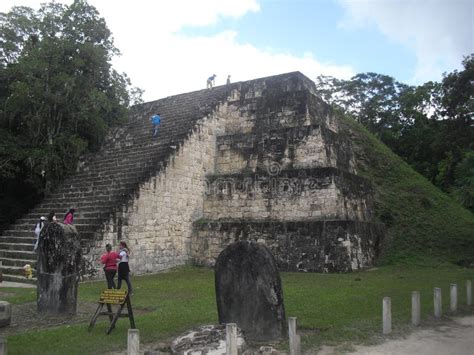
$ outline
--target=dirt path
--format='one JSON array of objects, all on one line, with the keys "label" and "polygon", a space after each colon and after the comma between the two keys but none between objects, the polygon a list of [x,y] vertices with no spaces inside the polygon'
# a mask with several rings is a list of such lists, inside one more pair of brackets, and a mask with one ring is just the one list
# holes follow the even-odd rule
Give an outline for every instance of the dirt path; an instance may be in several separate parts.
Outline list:
[{"label": "dirt path", "polygon": [[[455,318],[436,327],[431,329],[421,329],[414,332],[403,339],[389,340],[380,345],[372,346],[355,346],[356,351],[349,354],[366,355],[441,355],[470,355],[474,354],[474,316],[467,316],[469,317]],[[322,355],[337,354],[341,354],[341,350],[336,348],[328,347],[324,347],[318,354]]]}]

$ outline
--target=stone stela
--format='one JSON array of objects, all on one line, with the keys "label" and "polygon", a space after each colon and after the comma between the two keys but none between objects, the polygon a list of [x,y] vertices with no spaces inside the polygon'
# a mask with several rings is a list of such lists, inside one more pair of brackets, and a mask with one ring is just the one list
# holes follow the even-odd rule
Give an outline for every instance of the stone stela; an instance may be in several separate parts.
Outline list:
[{"label": "stone stela", "polygon": [[[106,332],[109,335],[114,328],[118,318],[123,317],[128,317],[130,321],[130,325],[131,329],[136,329],[134,319],[132,307],[129,296],[127,291],[123,290],[107,289],[102,292],[100,296],[99,303],[98,307],[91,320],[88,330],[91,331],[96,322],[98,317],[102,315],[108,316],[110,321],[110,325]],[[115,314],[112,309],[112,305],[118,305],[120,306]],[[127,305],[127,313],[125,314],[122,313],[123,309]],[[104,304],[107,308],[107,311],[102,311]]]}]

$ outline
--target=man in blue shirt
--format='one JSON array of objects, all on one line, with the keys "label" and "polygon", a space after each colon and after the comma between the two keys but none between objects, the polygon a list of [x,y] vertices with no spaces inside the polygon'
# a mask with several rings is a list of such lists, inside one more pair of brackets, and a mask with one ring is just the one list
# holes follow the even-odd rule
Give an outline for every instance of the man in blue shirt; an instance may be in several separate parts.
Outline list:
[{"label": "man in blue shirt", "polygon": [[158,128],[161,123],[161,118],[159,114],[156,114],[151,117],[151,121],[153,125],[153,137],[155,137],[156,136],[158,132]]},{"label": "man in blue shirt", "polygon": [[215,82],[216,74],[213,74],[212,76],[207,79],[207,88],[213,88],[211,87],[215,86]]}]

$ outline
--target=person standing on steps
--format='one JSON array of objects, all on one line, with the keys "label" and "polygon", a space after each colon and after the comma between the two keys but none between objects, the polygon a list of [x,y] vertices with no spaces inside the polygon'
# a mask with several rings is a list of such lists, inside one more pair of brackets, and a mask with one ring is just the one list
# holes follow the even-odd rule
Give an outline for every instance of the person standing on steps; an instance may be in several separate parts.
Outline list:
[{"label": "person standing on steps", "polygon": [[73,224],[75,210],[74,208],[70,208],[66,214],[63,221],[64,224]]},{"label": "person standing on steps", "polygon": [[112,250],[112,245],[107,243],[106,247],[106,251],[101,257],[101,263],[104,264],[104,270],[107,282],[108,289],[115,289],[116,287],[114,280],[115,275],[117,271],[117,259],[119,259],[119,254]]},{"label": "person standing on steps", "polygon": [[157,137],[156,136],[158,132],[158,127],[160,126],[161,122],[161,118],[159,114],[156,114],[151,117],[151,121],[153,126],[153,137]]},{"label": "person standing on steps", "polygon": [[58,222],[57,221],[56,215],[54,211],[51,211],[48,216],[47,221],[48,219],[48,223]]},{"label": "person standing on steps", "polygon": [[214,74],[208,78],[207,81],[207,87],[208,89],[213,87],[214,85],[215,87],[215,82],[216,74]]},{"label": "person standing on steps", "polygon": [[121,241],[119,245],[119,251],[117,260],[118,262],[118,278],[117,289],[121,289],[122,279],[127,283],[128,290],[128,294],[131,295],[133,294],[132,287],[129,276],[130,271],[129,266],[129,259],[130,251],[125,241]]},{"label": "person standing on steps", "polygon": [[39,238],[41,231],[44,226],[46,219],[44,216],[41,216],[39,221],[35,226],[34,235],[35,233],[36,241],[34,247],[34,251],[36,251],[39,243]]}]

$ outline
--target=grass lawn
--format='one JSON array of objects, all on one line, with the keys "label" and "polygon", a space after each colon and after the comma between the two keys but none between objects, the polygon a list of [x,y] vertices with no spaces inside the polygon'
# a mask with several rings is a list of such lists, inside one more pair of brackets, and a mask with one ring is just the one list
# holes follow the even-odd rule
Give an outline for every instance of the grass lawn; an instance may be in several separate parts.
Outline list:
[{"label": "grass lawn", "polygon": [[[302,351],[309,351],[323,344],[333,345],[346,342],[369,343],[380,340],[381,326],[382,300],[384,296],[392,296],[392,312],[394,335],[409,331],[411,290],[421,291],[422,315],[422,324],[432,324],[433,287],[441,287],[443,292],[443,313],[449,316],[449,283],[458,283],[460,311],[456,314],[474,314],[474,307],[466,308],[465,280],[474,280],[474,270],[444,265],[435,268],[428,268],[412,266],[398,267],[384,267],[367,271],[343,274],[282,273],[284,298],[287,317],[295,315],[298,319],[298,328],[302,335]],[[217,323],[217,315],[215,303],[213,270],[204,268],[182,267],[163,273],[133,278],[134,292],[132,303],[135,310],[140,313],[135,318],[140,334],[141,343],[169,342],[170,338],[196,325]],[[128,318],[121,318],[111,335],[106,335],[107,322],[100,320],[91,332],[86,331],[88,324],[71,325],[35,331],[8,337],[8,354],[97,354],[109,351],[126,349]],[[106,281],[81,283],[78,298],[82,301],[96,301]],[[1,289],[13,293],[7,300],[14,303],[34,301],[37,294],[30,289]],[[288,344],[282,343],[276,346],[284,350]]]}]

